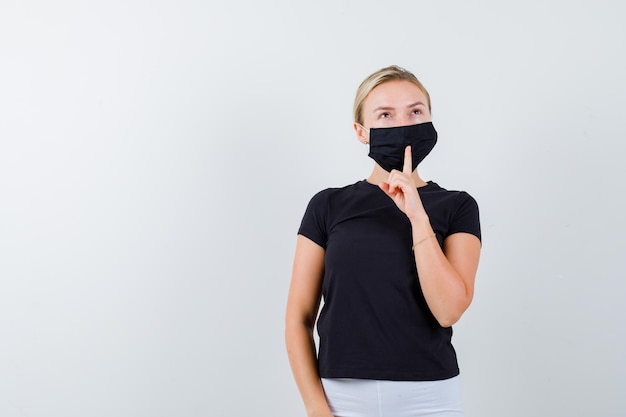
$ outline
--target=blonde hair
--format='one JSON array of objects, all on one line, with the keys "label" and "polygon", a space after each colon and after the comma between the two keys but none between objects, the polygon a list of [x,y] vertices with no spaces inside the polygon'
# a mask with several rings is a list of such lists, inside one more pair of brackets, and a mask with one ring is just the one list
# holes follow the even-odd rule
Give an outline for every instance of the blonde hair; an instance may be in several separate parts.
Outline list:
[{"label": "blonde hair", "polygon": [[396,65],[392,65],[381,69],[368,76],[358,87],[354,103],[353,111],[354,121],[359,124],[363,123],[362,116],[363,118],[362,111],[363,105],[367,97],[374,88],[386,82],[394,80],[405,80],[411,82],[417,86],[424,94],[426,96],[429,112],[431,111],[431,104],[430,95],[420,81],[416,78],[414,74]]}]

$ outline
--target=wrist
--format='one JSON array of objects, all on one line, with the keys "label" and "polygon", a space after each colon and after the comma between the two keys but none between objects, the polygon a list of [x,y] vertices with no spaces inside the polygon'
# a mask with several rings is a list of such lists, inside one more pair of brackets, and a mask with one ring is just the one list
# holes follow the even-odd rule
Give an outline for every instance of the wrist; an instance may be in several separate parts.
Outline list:
[{"label": "wrist", "polygon": [[432,238],[437,237],[431,225],[427,216],[425,217],[421,219],[411,220],[412,232],[412,239],[413,241],[412,248],[414,251],[416,247],[422,243]]},{"label": "wrist", "polygon": [[428,235],[416,241],[414,239],[414,243],[412,247],[412,250],[414,250],[422,243],[432,238],[436,238],[436,234],[433,232],[432,234],[428,234]]},{"label": "wrist", "polygon": [[428,216],[425,213],[423,216],[415,217],[409,219],[413,232],[417,232],[430,233],[432,229]]}]

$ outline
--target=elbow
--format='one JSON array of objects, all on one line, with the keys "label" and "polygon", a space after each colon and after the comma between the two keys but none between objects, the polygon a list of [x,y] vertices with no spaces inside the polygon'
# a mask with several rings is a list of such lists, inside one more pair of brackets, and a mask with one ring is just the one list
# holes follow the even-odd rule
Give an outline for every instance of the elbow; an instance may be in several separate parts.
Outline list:
[{"label": "elbow", "polygon": [[305,322],[294,320],[292,321],[287,321],[285,327],[284,338],[286,350],[290,361],[294,359],[294,355],[297,357],[302,350],[308,346],[313,350],[316,348],[314,346],[313,327]]},{"label": "elbow", "polygon": [[460,305],[455,307],[451,307],[442,309],[437,313],[433,312],[433,314],[436,320],[441,327],[446,328],[450,327],[457,323],[460,319],[469,306],[471,299],[469,301]]},{"label": "elbow", "polygon": [[293,330],[300,331],[301,329],[305,329],[309,331],[312,331],[315,325],[316,317],[314,314],[306,312],[294,311],[288,308],[285,317],[285,331]]},{"label": "elbow", "polygon": [[297,318],[288,316],[285,322],[285,338],[288,343],[292,338],[297,338],[304,333],[312,337],[314,328],[314,322],[307,318],[303,318],[299,317]]},{"label": "elbow", "polygon": [[458,315],[446,314],[448,315],[435,316],[435,318],[439,325],[443,328],[447,328],[451,327],[458,322],[461,316],[462,315]]}]

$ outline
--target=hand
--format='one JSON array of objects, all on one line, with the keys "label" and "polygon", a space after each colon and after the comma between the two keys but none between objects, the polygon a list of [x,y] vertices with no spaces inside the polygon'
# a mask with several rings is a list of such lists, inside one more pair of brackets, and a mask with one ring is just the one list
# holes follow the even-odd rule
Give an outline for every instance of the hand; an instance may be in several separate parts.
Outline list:
[{"label": "hand", "polygon": [[427,217],[417,190],[415,182],[412,176],[412,158],[410,146],[406,146],[405,151],[404,162],[402,171],[392,170],[389,175],[387,181],[380,182],[379,187],[393,200],[400,210],[406,214],[408,218],[412,221]]}]

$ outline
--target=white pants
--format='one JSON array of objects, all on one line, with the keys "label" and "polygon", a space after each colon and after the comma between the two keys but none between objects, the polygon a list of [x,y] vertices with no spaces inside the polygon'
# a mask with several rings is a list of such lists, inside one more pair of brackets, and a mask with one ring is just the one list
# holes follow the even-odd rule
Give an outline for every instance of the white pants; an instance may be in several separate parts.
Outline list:
[{"label": "white pants", "polygon": [[322,382],[331,411],[335,417],[463,417],[459,376],[445,380],[437,381],[398,381],[351,379],[330,379],[322,378]]}]

